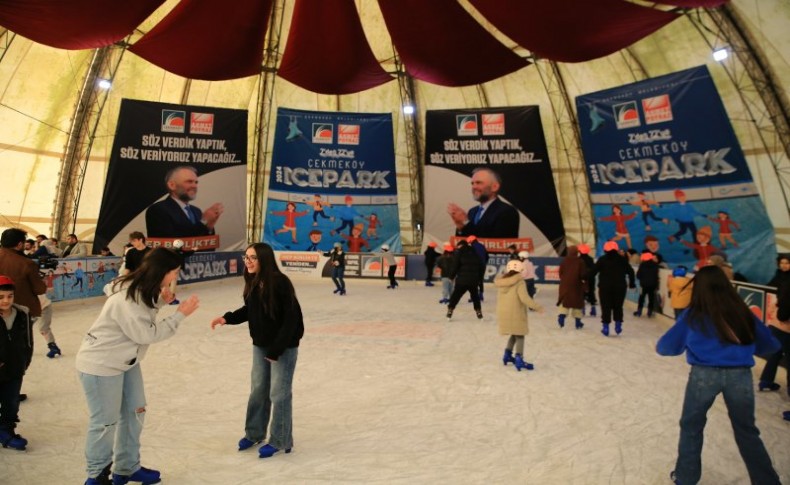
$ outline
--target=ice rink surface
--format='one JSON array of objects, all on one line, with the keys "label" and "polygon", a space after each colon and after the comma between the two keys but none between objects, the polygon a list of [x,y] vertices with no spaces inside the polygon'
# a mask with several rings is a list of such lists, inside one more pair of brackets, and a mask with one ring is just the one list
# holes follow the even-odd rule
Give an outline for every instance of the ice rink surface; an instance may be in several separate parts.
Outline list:
[{"label": "ice rink surface", "polygon": [[[237,442],[243,436],[251,357],[251,342],[246,325],[210,329],[209,320],[241,304],[241,277],[180,287],[178,297],[199,294],[202,307],[183,323],[176,337],[152,346],[142,364],[148,406],[141,453],[143,466],[161,470],[164,484],[311,484],[315,483],[402,484],[668,484],[675,458],[682,399],[689,368],[684,357],[659,357],[654,350],[656,339],[671,325],[669,318],[632,318],[628,307],[622,336],[603,338],[598,318],[586,317],[583,330],[556,326],[556,286],[542,287],[537,299],[547,310],[544,316],[531,312],[525,354],[536,370],[518,372],[500,361],[506,338],[497,334],[495,318],[495,289],[488,284],[481,322],[465,299],[448,323],[438,286],[427,289],[422,282],[401,282],[399,290],[387,290],[385,281],[347,280],[347,296],[332,295],[332,282],[293,280],[305,315],[306,332],[300,347],[294,386],[294,451],[259,460],[255,448],[238,453]],[[22,386],[29,399],[21,404],[19,432],[31,442],[26,453],[0,448],[0,484],[82,484],[86,478],[83,452],[88,410],[74,367],[74,357],[83,335],[99,313],[104,298],[56,303],[52,328],[65,356],[49,361],[43,339],[37,334],[34,359]],[[705,437],[702,484],[748,484],[721,396],[709,413]],[[790,423],[781,419],[781,411],[790,409],[784,386],[780,392],[756,393],[757,424],[782,481],[790,484]],[[763,363],[759,359],[753,371],[756,380]],[[785,383],[785,372],[781,368],[776,382]]]}]

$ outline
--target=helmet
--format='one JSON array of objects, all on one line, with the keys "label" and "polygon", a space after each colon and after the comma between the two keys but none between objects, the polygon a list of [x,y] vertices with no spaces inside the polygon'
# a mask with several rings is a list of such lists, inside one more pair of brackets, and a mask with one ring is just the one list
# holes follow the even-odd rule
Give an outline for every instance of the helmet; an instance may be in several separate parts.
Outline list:
[{"label": "helmet", "polygon": [[651,252],[643,252],[640,257],[640,260],[643,261],[649,261],[653,260],[654,256]]},{"label": "helmet", "polygon": [[432,241],[428,243],[427,246],[430,247],[434,248],[437,247],[438,244],[434,241]]},{"label": "helmet", "polygon": [[605,252],[612,251],[617,251],[619,250],[619,246],[616,242],[612,241],[609,241],[604,244],[603,248]]},{"label": "helmet", "polygon": [[590,252],[590,247],[587,243],[582,243],[577,246],[579,253],[584,254],[589,254]]},{"label": "helmet", "polygon": [[443,247],[444,251],[450,252],[454,251],[454,246],[448,243],[445,243]]},{"label": "helmet", "polygon": [[511,260],[507,263],[506,267],[507,271],[511,271],[522,272],[524,268],[524,266],[522,262],[517,260]]},{"label": "helmet", "polygon": [[389,245],[385,243],[381,245],[381,249],[384,251],[388,251],[390,249]]},{"label": "helmet", "polygon": [[674,277],[685,277],[687,274],[687,268],[684,266],[680,266],[673,270],[672,275]]},{"label": "helmet", "polygon": [[530,256],[528,251],[522,250],[517,255],[518,257],[522,259],[526,259]]}]

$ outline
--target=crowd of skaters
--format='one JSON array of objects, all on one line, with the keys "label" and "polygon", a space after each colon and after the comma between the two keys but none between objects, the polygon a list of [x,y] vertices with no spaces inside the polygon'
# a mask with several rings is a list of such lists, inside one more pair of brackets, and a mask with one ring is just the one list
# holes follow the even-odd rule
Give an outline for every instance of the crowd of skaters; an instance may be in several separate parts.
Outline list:
[{"label": "crowd of skaters", "polygon": [[[694,393],[710,372],[753,367],[755,353],[771,355],[758,384],[759,391],[777,391],[782,387],[775,382],[776,366],[788,353],[790,318],[790,257],[779,256],[776,277],[769,283],[779,289],[779,324],[769,330],[748,311],[729,283],[726,264],[712,260],[692,278],[684,267],[674,268],[668,286],[677,322],[658,343],[657,351],[665,356],[686,353],[692,371],[683,409],[678,461],[671,477],[678,483],[695,483],[701,473],[699,459],[705,414],[718,393],[724,394],[740,449],[748,444],[750,451],[742,454],[752,480],[758,483],[779,483],[754,423],[752,395],[738,401],[730,384],[705,389],[711,399],[700,403]],[[139,436],[143,425],[118,428],[128,434],[136,460],[113,464],[113,457],[127,455],[130,450],[118,450],[102,431],[106,419],[102,419],[116,386],[103,383],[103,373],[122,371],[111,380],[133,388],[136,401],[123,397],[118,422],[129,424],[145,411],[138,357],[109,365],[110,350],[90,346],[93,338],[107,328],[122,333],[141,360],[140,348],[173,335],[181,321],[198,307],[197,297],[184,302],[169,321],[155,319],[159,307],[176,299],[169,288],[183,262],[178,253],[163,249],[154,251],[159,257],[145,257],[149,251],[143,233],[131,233],[125,272],[107,291],[121,309],[114,318],[109,303],[89,331],[77,360],[91,415],[86,452],[88,459],[88,484],[141,482],[158,484],[160,472],[139,465]],[[274,396],[290,390],[298,345],[303,333],[302,317],[291,282],[278,270],[270,246],[260,243],[250,246],[245,254],[245,306],[212,321],[212,326],[249,322],[254,351],[254,381],[248,409],[246,434],[239,443],[239,451],[267,441],[258,451],[261,458],[292,450],[290,403]],[[645,250],[640,256],[636,274],[615,241],[608,241],[598,261],[591,259],[589,245],[570,246],[561,264],[557,323],[562,329],[569,315],[578,330],[584,327],[582,320],[588,303],[591,316],[596,316],[596,303],[601,302],[601,333],[608,338],[612,321],[615,335],[623,332],[625,293],[639,279],[641,292],[635,316],[640,317],[647,301],[647,317],[652,317],[661,256]],[[17,345],[14,359],[8,358],[8,344],[0,352],[0,441],[5,448],[25,449],[27,441],[15,432],[22,377],[32,358],[32,327],[43,314],[32,303],[30,309],[15,302],[15,295],[28,295],[24,277],[15,280],[4,274],[9,251],[0,252],[0,314],[11,346]],[[497,294],[496,319],[499,333],[507,338],[502,362],[519,370],[534,370],[524,353],[530,311],[545,311],[535,300],[535,269],[526,251],[517,252],[513,245],[505,270],[493,279]],[[488,253],[474,235],[443,246],[440,254],[432,242],[425,251],[426,286],[433,286],[433,269],[439,267],[442,284],[441,304],[446,304],[448,320],[466,292],[478,319],[482,319],[483,285]],[[37,272],[37,265],[27,258],[46,246],[47,237],[33,243],[5,231],[2,246],[33,263],[27,270]],[[338,244],[328,253],[337,294],[345,295],[343,245]],[[137,335],[127,328],[130,315],[145,314],[152,324],[169,330],[153,336]],[[730,314],[741,314],[740,320],[723,318],[727,313],[711,311],[711,295],[725,296]],[[383,244],[382,256],[390,268],[388,289],[396,289],[394,257]],[[269,418],[286,427],[285,434],[266,436]],[[287,327],[294,337],[289,340],[278,338],[277,331]],[[264,280],[280,292],[274,300],[271,292],[262,291]],[[751,384],[751,373],[740,372],[734,379]],[[70,240],[67,255],[84,253]],[[277,308],[280,297],[291,302],[286,308]],[[278,387],[261,383],[276,378]],[[40,288],[34,284],[34,297]]]}]

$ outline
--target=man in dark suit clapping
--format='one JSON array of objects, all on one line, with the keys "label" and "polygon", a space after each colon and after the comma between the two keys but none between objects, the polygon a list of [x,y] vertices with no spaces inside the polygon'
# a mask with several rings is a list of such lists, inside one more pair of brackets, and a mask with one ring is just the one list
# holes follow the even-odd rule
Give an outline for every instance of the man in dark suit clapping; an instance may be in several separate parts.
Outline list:
[{"label": "man in dark suit clapping", "polygon": [[214,234],[214,227],[224,208],[221,203],[215,203],[204,211],[190,204],[196,197],[198,185],[198,177],[196,168],[188,166],[179,166],[167,172],[165,179],[169,194],[166,198],[151,205],[146,212],[146,223],[148,236],[156,238],[185,237],[205,236]]},{"label": "man in dark suit clapping", "polygon": [[501,180],[498,174],[489,168],[482,167],[474,170],[472,174],[472,196],[480,204],[473,207],[466,212],[459,206],[452,202],[448,204],[448,212],[455,223],[457,236],[468,236],[472,235],[482,238],[517,238],[519,234],[519,213],[514,207],[500,200],[497,196],[501,186]]}]

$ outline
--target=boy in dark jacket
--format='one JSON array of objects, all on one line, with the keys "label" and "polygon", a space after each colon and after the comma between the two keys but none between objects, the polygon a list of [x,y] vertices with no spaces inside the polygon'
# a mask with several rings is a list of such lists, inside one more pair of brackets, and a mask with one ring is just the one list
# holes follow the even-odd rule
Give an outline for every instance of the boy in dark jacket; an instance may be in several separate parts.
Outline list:
[{"label": "boy in dark jacket", "polygon": [[32,360],[33,346],[32,324],[26,307],[14,304],[15,283],[9,277],[0,275],[0,443],[5,448],[11,448],[24,451],[28,441],[14,432],[18,418],[19,400],[23,377]]},{"label": "boy in dark jacket", "polygon": [[655,305],[655,297],[659,284],[659,266],[654,255],[649,250],[641,254],[640,259],[641,261],[637,270],[636,276],[640,283],[641,291],[638,301],[638,310],[634,312],[634,316],[641,317],[646,296],[648,301],[647,317],[651,319]]},{"label": "boy in dark jacket", "polygon": [[623,305],[626,294],[626,277],[628,281],[628,287],[635,288],[634,273],[626,258],[619,254],[617,242],[609,241],[603,245],[604,253],[597,261],[591,273],[591,277],[598,276],[599,299],[601,304],[602,334],[607,337],[609,336],[609,326],[613,317],[615,322],[615,333],[619,335],[622,331],[623,317]]},{"label": "boy in dark jacket", "polygon": [[481,261],[473,249],[466,240],[462,240],[457,243],[457,249],[454,256],[453,267],[451,277],[454,281],[454,289],[451,295],[446,316],[448,320],[452,318],[453,312],[460,299],[464,293],[469,292],[472,300],[474,309],[479,320],[483,318],[478,287],[483,266]]}]

